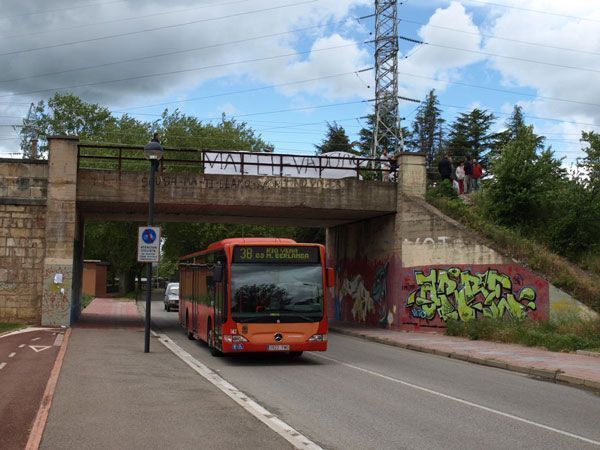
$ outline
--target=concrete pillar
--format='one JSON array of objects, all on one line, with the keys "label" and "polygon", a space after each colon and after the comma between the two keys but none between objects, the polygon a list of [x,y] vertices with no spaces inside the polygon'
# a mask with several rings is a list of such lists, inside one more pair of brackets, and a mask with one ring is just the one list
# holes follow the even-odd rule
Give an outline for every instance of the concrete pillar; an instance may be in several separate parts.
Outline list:
[{"label": "concrete pillar", "polygon": [[424,198],[425,196],[427,176],[426,169],[426,153],[420,153],[402,152],[399,157],[399,188],[401,192],[407,195]]},{"label": "concrete pillar", "polygon": [[43,326],[68,326],[71,322],[71,307],[73,294],[79,289],[73,289],[75,248],[76,235],[79,228],[76,207],[78,137],[49,136],[49,167],[46,218],[46,232],[43,283],[42,312],[41,322]]},{"label": "concrete pillar", "polygon": [[394,213],[328,229],[326,242],[329,258],[333,257],[338,275],[335,295],[330,306],[329,317],[334,320],[360,323],[388,328],[399,328],[403,304],[402,299],[404,266],[402,259],[404,234],[406,225],[404,216],[407,196],[424,198],[426,185],[425,154],[404,153],[400,155],[399,169],[399,178],[395,195],[396,212]]}]

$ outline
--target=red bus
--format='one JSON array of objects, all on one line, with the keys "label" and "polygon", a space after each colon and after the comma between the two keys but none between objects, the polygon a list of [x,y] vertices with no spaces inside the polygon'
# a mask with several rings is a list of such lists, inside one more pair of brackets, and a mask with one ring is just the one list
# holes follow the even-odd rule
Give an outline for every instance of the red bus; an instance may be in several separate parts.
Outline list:
[{"label": "red bus", "polygon": [[323,245],[297,243],[292,239],[269,238],[232,238],[211,244],[206,250],[180,257],[180,295],[179,322],[185,329],[189,338],[206,342],[213,356],[230,353],[251,352],[281,352],[296,356],[301,355],[303,351],[325,351],[327,347],[328,320],[327,315],[328,287],[333,287],[335,280],[334,270],[325,268],[325,249]]}]

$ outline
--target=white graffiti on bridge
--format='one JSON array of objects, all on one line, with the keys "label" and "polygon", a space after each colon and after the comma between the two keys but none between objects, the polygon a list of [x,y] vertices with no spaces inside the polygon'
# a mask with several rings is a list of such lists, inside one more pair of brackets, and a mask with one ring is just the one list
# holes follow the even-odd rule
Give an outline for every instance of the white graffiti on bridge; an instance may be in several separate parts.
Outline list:
[{"label": "white graffiti on bridge", "polygon": [[421,271],[415,271],[415,281],[419,287],[410,293],[405,306],[411,309],[410,313],[413,318],[432,320],[437,316],[444,322],[450,319],[462,321],[472,321],[482,316],[486,318],[501,318],[507,314],[514,319],[522,319],[526,317],[528,310],[536,310],[536,291],[530,287],[523,287],[518,293],[514,292],[510,277],[491,268],[483,273],[472,273],[468,270],[462,271],[458,268],[440,269],[432,268],[428,275]]}]

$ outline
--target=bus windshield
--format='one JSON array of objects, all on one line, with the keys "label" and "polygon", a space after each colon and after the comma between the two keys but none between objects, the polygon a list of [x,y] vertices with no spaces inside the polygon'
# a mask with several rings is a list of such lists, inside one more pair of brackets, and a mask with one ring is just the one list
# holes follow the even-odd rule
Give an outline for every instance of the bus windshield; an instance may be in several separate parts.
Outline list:
[{"label": "bus windshield", "polygon": [[322,269],[321,265],[289,264],[254,264],[232,264],[231,271],[232,302],[231,309],[233,321],[242,322],[259,322],[263,323],[276,322],[315,322],[323,319],[323,290]]}]

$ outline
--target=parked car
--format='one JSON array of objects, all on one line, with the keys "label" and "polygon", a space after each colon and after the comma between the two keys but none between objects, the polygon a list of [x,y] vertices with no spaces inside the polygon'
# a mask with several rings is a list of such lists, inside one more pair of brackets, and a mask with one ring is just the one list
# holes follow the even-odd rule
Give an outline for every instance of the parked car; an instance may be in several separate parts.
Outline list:
[{"label": "parked car", "polygon": [[164,307],[166,311],[171,311],[172,309],[179,310],[179,283],[168,283],[165,291],[164,302]]}]

